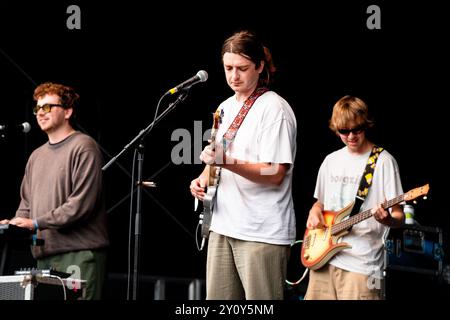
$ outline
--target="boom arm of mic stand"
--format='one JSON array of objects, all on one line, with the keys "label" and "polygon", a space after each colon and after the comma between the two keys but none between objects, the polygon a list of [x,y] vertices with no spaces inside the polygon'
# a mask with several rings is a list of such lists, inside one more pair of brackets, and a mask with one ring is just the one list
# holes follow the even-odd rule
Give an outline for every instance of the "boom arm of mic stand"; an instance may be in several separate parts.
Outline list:
[{"label": "boom arm of mic stand", "polygon": [[154,125],[157,123],[165,116],[176,107],[177,104],[184,100],[187,96],[189,92],[188,90],[182,90],[180,94],[177,99],[173,102],[169,104],[168,108],[163,111],[157,118],[144,129],[140,131],[140,133],[127,144],[117,155],[110,159],[110,161],[102,167],[103,172],[110,167],[125,151],[137,141],[141,139],[143,140],[150,132]]}]

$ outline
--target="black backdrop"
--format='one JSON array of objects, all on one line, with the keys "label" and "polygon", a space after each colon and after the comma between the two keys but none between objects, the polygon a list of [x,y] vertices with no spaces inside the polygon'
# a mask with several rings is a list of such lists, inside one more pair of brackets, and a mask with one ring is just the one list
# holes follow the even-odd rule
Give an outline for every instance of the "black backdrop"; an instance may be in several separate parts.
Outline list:
[{"label": "black backdrop", "polygon": [[[40,1],[33,4],[16,1],[1,1],[0,6],[0,124],[32,123],[32,130],[28,134],[10,133],[0,140],[0,196],[0,217],[12,217],[19,202],[19,188],[27,158],[35,148],[47,140],[35,122],[31,111],[33,90],[37,84],[46,81],[61,82],[75,87],[81,95],[79,121],[83,130],[95,138],[103,149],[106,161],[121,150],[128,142],[153,120],[156,104],[164,92],[203,69],[209,73],[208,81],[193,87],[188,98],[158,124],[145,140],[144,177],[157,183],[158,188],[145,190],[143,203],[141,274],[172,277],[205,278],[205,252],[197,252],[194,236],[197,221],[188,187],[190,182],[203,169],[200,164],[172,164],[171,151],[178,142],[170,140],[173,131],[184,127],[194,138],[194,121],[201,121],[204,131],[211,126],[211,114],[222,100],[232,94],[225,82],[220,57],[222,41],[237,29],[246,28],[259,32],[272,52],[278,72],[274,89],[288,100],[293,108],[298,120],[298,150],[294,173],[294,196],[297,219],[298,239],[302,236],[308,210],[311,204],[317,171],[325,155],[342,145],[326,126],[333,104],[345,94],[356,95],[367,102],[377,124],[373,139],[397,158],[405,191],[426,183],[431,185],[429,200],[416,204],[416,218],[422,225],[443,227],[446,247],[450,212],[447,205],[446,184],[449,177],[446,160],[448,91],[449,51],[445,43],[448,36],[445,12],[439,3],[414,4],[404,1],[394,5],[383,2],[316,2],[308,4],[293,1],[202,2],[187,1],[181,4],[143,4],[137,1],[115,3],[95,1],[59,2]],[[111,245],[108,269],[109,273],[125,273],[127,265],[130,177],[133,152],[132,148],[120,158],[105,174]],[[367,8],[372,3],[381,7],[381,31],[366,28]],[[78,4],[81,10],[81,30],[68,30],[66,8],[71,4]],[[160,108],[165,108],[173,98],[165,98]],[[126,292],[117,292],[116,297],[124,297]],[[198,158],[198,154],[191,154],[191,162]]]}]

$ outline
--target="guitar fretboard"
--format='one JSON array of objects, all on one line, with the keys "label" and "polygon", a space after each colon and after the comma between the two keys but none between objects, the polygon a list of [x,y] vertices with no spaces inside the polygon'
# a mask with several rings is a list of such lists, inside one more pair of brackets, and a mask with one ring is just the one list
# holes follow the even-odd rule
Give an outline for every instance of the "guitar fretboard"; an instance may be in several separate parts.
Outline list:
[{"label": "guitar fretboard", "polygon": [[[347,219],[336,224],[331,227],[331,234],[334,235],[338,234],[356,224],[366,219],[371,217],[373,215],[371,211],[373,209],[369,209],[359,213]],[[404,201],[405,195],[406,194],[402,194],[402,195],[386,201],[380,205],[385,209],[389,208],[403,201]]]}]

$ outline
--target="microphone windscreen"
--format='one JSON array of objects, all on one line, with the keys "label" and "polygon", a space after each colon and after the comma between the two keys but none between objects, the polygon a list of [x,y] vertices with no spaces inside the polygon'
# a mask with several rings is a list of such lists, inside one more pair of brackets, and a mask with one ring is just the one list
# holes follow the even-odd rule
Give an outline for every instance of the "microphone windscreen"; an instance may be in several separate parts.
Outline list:
[{"label": "microphone windscreen", "polygon": [[205,82],[208,78],[208,73],[206,71],[202,70],[198,72],[197,75],[200,79],[201,82]]},{"label": "microphone windscreen", "polygon": [[22,123],[23,131],[24,133],[28,133],[31,129],[31,125],[27,122],[23,122],[25,123]]}]

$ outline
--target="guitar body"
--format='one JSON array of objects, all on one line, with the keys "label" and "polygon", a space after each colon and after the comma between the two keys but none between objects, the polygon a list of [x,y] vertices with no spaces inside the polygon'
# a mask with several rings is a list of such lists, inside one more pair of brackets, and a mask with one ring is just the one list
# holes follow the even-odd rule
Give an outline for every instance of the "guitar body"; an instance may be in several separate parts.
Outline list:
[{"label": "guitar body", "polygon": [[209,170],[214,172],[210,172],[210,179],[203,202],[202,222],[201,227],[201,235],[204,239],[208,238],[209,234],[214,207],[220,176],[220,169],[210,165]]},{"label": "guitar body", "polygon": [[346,243],[338,243],[338,239],[349,232],[345,231],[333,236],[331,232],[331,227],[341,221],[350,214],[354,205],[354,201],[351,204],[337,212],[333,211],[324,211],[323,214],[326,227],[325,228],[311,229],[306,229],[303,240],[301,255],[301,261],[304,266],[312,270],[320,269],[323,266],[337,253],[347,248],[351,248],[351,246]]},{"label": "guitar body", "polygon": [[[354,205],[354,201],[346,207],[337,212],[331,211],[324,211],[323,214],[325,222],[325,228],[315,229],[311,230],[307,229],[305,232],[301,252],[301,261],[304,266],[312,270],[317,270],[323,266],[337,253],[347,248],[352,248],[346,243],[338,243],[339,239],[344,235],[348,233],[350,228],[354,225],[371,217],[373,214],[371,209],[366,210],[350,217],[346,220],[345,218],[350,215]],[[426,196],[429,190],[429,184],[413,189],[406,193],[398,196],[390,200],[387,200],[380,204],[382,208],[387,209],[403,201],[408,201],[413,200],[421,196]]]}]

